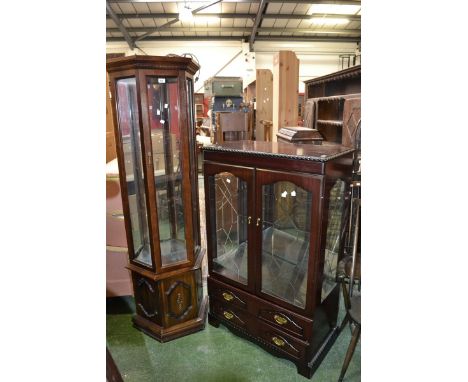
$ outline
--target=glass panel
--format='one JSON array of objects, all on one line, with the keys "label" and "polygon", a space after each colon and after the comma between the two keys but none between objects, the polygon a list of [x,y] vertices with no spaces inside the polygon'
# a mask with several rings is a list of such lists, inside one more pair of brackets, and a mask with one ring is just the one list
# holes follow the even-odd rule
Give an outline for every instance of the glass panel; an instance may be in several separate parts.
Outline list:
[{"label": "glass panel", "polygon": [[194,114],[193,87],[193,81],[189,77],[187,80],[187,100],[189,112],[188,116],[189,124],[189,139],[191,171],[190,172],[192,188],[191,192],[192,196],[192,202],[193,238],[195,247],[200,246],[200,215],[198,205],[199,207],[198,167],[198,159],[196,149],[197,145],[196,138],[196,134],[194,126],[195,118]]},{"label": "glass panel", "polygon": [[214,196],[216,219],[216,252],[213,259],[213,271],[245,285],[247,284],[247,183],[228,172],[223,172],[212,177],[210,194]]},{"label": "glass panel", "polygon": [[310,241],[310,221],[312,198],[311,193],[290,182],[282,181],[273,184],[261,186],[263,199],[262,212],[262,292],[284,300],[301,308],[305,308],[307,285],[307,276]]},{"label": "glass panel", "polygon": [[153,159],[158,217],[161,257],[162,266],[166,266],[178,262],[187,260],[185,237],[182,191],[181,150],[181,137],[179,123],[179,98],[177,78],[149,77],[147,81],[148,103],[148,112],[150,123]]},{"label": "glass panel", "polygon": [[322,302],[326,298],[336,285],[336,275],[339,251],[340,251],[340,236],[344,203],[345,181],[338,179],[330,191],[329,197],[328,218],[328,222],[326,242],[324,268],[321,298]]},{"label": "glass panel", "polygon": [[122,142],[127,184],[128,200],[130,212],[130,222],[131,226],[134,251],[134,260],[150,266],[152,265],[147,218],[143,167],[142,160],[138,110],[136,92],[137,94],[135,78],[119,79],[116,84],[117,98],[118,124]]}]

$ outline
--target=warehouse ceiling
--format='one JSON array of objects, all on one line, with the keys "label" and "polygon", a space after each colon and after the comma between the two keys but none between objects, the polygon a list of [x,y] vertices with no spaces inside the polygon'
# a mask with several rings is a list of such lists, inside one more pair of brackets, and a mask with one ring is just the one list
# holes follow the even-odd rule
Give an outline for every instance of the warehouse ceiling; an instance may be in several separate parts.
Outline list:
[{"label": "warehouse ceiling", "polygon": [[254,50],[254,41],[291,41],[360,42],[361,30],[361,2],[344,0],[340,1],[299,1],[232,0],[204,1],[169,1],[147,2],[135,0],[106,0],[107,17],[106,26],[107,41],[126,41],[133,50],[141,41],[186,40],[243,40],[250,43],[250,49]]}]

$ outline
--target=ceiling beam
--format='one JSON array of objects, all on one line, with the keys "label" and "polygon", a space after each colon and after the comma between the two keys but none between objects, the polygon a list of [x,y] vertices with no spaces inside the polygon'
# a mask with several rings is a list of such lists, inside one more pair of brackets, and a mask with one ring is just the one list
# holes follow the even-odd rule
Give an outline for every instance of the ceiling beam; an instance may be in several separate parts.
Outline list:
[{"label": "ceiling beam", "polygon": [[272,35],[268,36],[257,36],[256,41],[284,41],[299,42],[303,41],[308,42],[360,42],[362,37],[358,36],[354,36],[350,37],[346,36],[338,37],[340,36],[277,36]]},{"label": "ceiling beam", "polygon": [[[250,36],[149,36],[144,40],[147,41],[204,41],[244,41]],[[106,40],[108,42],[120,42],[125,41],[123,37],[107,37]]]},{"label": "ceiling beam", "polygon": [[252,52],[253,50],[253,46],[257,32],[258,27],[259,27],[262,20],[263,14],[265,13],[268,2],[269,1],[263,0],[261,0],[261,2],[258,8],[257,14],[255,18],[254,24],[252,28],[252,30],[249,41],[249,51]]},{"label": "ceiling beam", "polygon": [[[304,20],[308,20],[312,17],[323,17],[332,18],[347,19],[350,21],[361,21],[361,15],[326,14],[300,15],[302,14],[271,14],[265,13],[262,19],[285,19]],[[137,14],[119,13],[118,16],[125,19],[130,20],[132,19],[137,20],[146,19],[175,18],[179,17],[177,13],[149,13]],[[215,17],[228,19],[237,18],[241,19],[242,18],[254,19],[257,15],[253,13],[203,13],[195,15],[195,20],[199,17]],[[110,16],[106,17],[110,19]]]},{"label": "ceiling beam", "polygon": [[129,33],[126,29],[122,23],[119,18],[112,9],[108,1],[106,1],[106,10],[107,12],[111,17],[114,22],[117,26],[120,32],[121,32],[130,48],[132,50],[136,47],[135,43]]},{"label": "ceiling beam", "polygon": [[[310,4],[331,4],[354,5],[361,5],[361,1],[343,0],[282,0],[272,0],[268,2],[277,3],[287,3]],[[224,3],[260,3],[262,0],[223,0]],[[132,3],[136,4],[143,2],[140,0],[107,0],[111,3]],[[188,0],[161,0],[157,1],[147,1],[147,3],[164,3],[168,2],[175,3],[184,3]],[[193,1],[191,2],[198,2],[197,0]],[[201,2],[204,0],[198,0]]]},{"label": "ceiling beam", "polygon": [[[256,41],[280,41],[299,42],[303,41],[308,42],[361,42],[361,36],[351,37],[329,36],[257,36]],[[250,36],[150,36],[145,40],[150,41],[247,41]],[[106,42],[120,42],[125,41],[123,37],[107,37]]]},{"label": "ceiling beam", "polygon": [[[322,28],[318,29],[308,28],[285,28],[265,27],[261,27],[256,30],[259,32],[269,32],[300,33],[323,34],[334,34],[338,35],[357,34],[361,33],[361,29],[328,29]],[[252,32],[253,34],[252,28],[246,27],[172,27],[166,29],[166,32],[201,32],[205,33],[210,32]],[[131,33],[141,33],[148,32],[148,28],[139,27],[137,28],[128,28],[127,30]],[[119,28],[108,28],[106,32],[119,33]]]},{"label": "ceiling beam", "polygon": [[[179,20],[178,15],[176,18],[166,23],[161,26],[154,28],[150,31],[147,32],[143,35],[138,37],[136,40],[137,41],[144,39],[145,39],[154,33],[168,27],[169,26],[173,24],[178,22]],[[196,14],[196,13],[205,9],[211,7],[211,6],[221,2],[223,0],[215,0],[215,1],[209,4],[199,7],[192,11],[192,14]]]}]

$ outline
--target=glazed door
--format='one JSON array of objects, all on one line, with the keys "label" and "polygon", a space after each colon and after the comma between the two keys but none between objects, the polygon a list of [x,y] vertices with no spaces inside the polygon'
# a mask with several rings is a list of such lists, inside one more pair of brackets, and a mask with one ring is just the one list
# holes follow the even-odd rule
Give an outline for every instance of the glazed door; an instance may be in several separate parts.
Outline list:
[{"label": "glazed door", "polygon": [[319,210],[321,191],[321,178],[316,176],[286,173],[273,171],[257,170],[256,175],[256,188],[255,240],[258,263],[256,267],[257,277],[256,290],[258,295],[280,305],[300,312],[304,310],[309,311],[312,306],[312,287],[314,282],[313,265],[318,252],[319,216]]},{"label": "glazed door", "polygon": [[185,82],[185,76],[181,77],[178,72],[164,71],[140,70],[139,76],[141,95],[143,131],[145,136],[146,158],[146,163],[148,170],[147,182],[149,191],[150,217],[153,237],[157,243],[154,247],[156,270],[189,266],[193,261],[193,232],[191,203],[192,187],[190,176],[189,146],[187,137],[194,132],[189,132],[188,111],[185,99],[187,90]]},{"label": "glazed door", "polygon": [[253,206],[254,200],[253,188],[254,170],[251,168],[204,163],[205,185],[206,219],[208,236],[207,240],[209,264],[209,273],[219,279],[243,289],[253,291],[254,287],[253,276],[253,242],[248,238],[252,237],[254,223],[253,218]]}]

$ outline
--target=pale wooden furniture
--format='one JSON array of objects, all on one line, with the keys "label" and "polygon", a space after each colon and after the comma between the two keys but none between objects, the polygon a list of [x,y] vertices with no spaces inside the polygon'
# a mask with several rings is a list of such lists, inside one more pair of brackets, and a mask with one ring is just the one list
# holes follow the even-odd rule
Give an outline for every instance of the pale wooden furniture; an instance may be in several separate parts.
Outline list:
[{"label": "pale wooden furniture", "polygon": [[273,70],[273,122],[272,139],[276,141],[276,134],[281,127],[290,126],[297,126],[298,114],[298,101],[299,69],[299,61],[293,51],[280,51],[274,55]]}]

